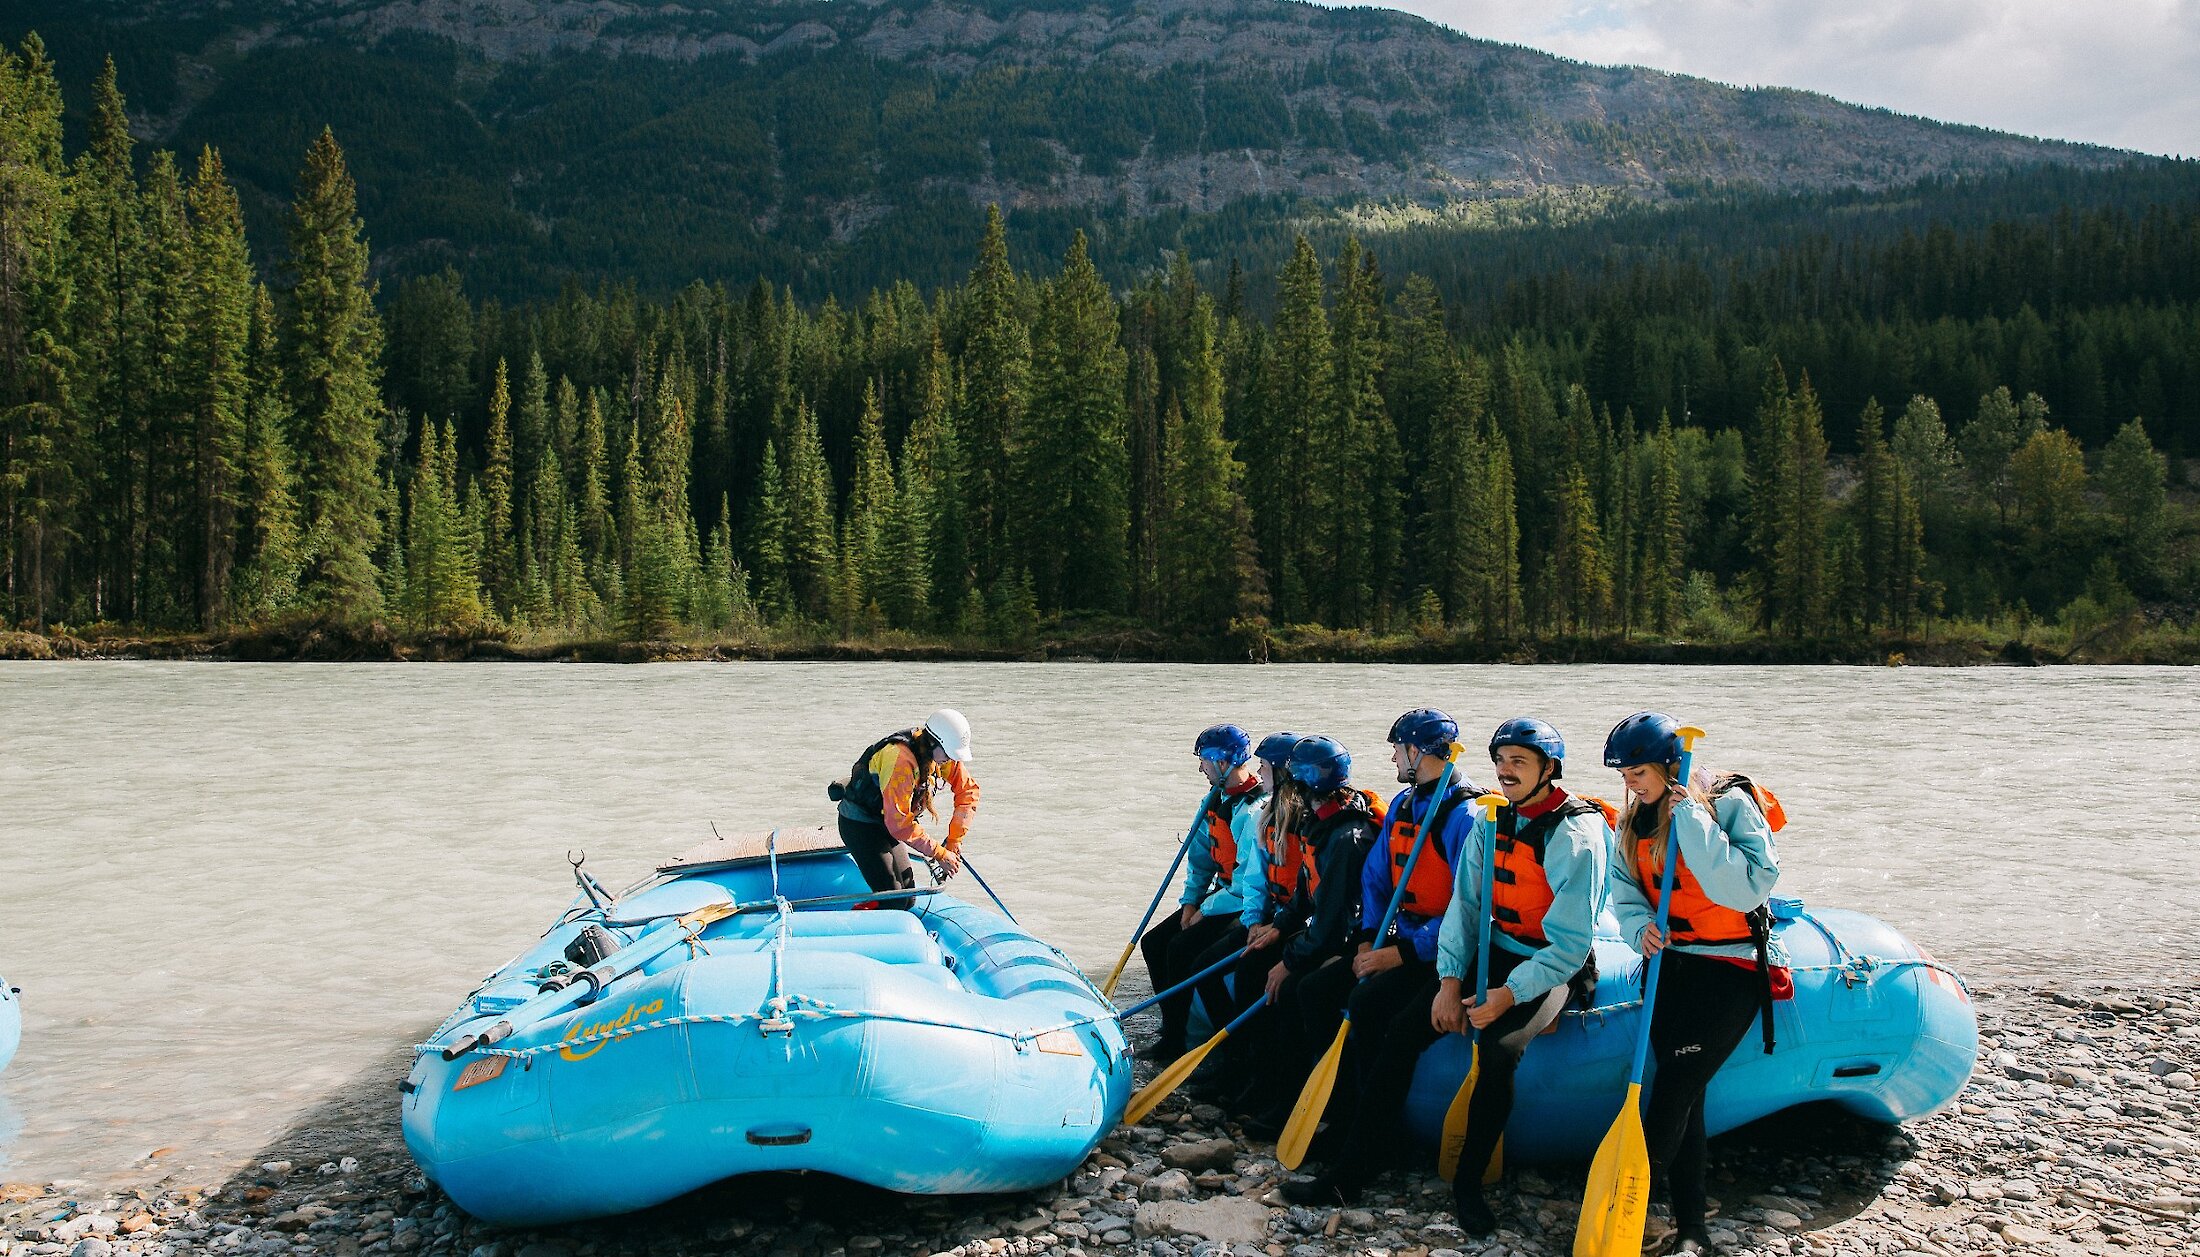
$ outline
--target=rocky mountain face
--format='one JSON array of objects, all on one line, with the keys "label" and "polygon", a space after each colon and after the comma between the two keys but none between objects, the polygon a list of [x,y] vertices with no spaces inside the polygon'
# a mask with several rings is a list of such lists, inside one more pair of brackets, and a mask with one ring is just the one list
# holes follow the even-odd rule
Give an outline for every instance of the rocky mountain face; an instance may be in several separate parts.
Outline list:
[{"label": "rocky mountain face", "polygon": [[1443,205],[1587,186],[1658,199],[1741,183],[1771,189],[1897,186],[1923,177],[2028,164],[2108,165],[2122,154],[1942,124],[1780,89],[1740,89],[1645,69],[1597,67],[1467,37],[1404,14],[1269,0],[687,0],[27,0],[2,34],[38,29],[78,82],[114,52],[146,139],[186,151],[213,142],[272,207],[308,131],[335,124],[380,209],[379,239],[430,260],[526,245],[588,268],[613,261],[622,231],[600,223],[646,213],[656,231],[740,242],[730,262],[869,242],[898,256],[918,234],[989,200],[1026,213],[1095,216],[1207,215],[1259,197],[1318,207],[1373,202]]}]

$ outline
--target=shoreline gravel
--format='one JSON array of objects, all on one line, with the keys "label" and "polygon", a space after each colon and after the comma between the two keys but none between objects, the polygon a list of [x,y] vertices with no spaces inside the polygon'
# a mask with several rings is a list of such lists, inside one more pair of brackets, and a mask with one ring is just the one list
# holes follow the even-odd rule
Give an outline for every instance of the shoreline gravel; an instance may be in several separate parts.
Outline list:
[{"label": "shoreline gravel", "polygon": [[[1469,1240],[1451,1224],[1447,1187],[1429,1170],[1389,1174],[1352,1210],[1288,1208],[1272,1193],[1287,1177],[1267,1143],[1249,1140],[1217,1110],[1174,1097],[1144,1123],[1115,1133],[1059,1188],[997,1198],[909,1198],[820,1177],[762,1176],[730,1182],[642,1214],[541,1231],[493,1228],[470,1219],[420,1178],[395,1130],[400,1053],[309,1113],[228,1181],[200,1184],[154,1178],[132,1191],[75,1195],[48,1184],[0,1183],[0,1257],[164,1257],[184,1253],[324,1257],[414,1253],[471,1257],[625,1257],[642,1254],[752,1254],[756,1257],[1271,1257],[1449,1257],[1459,1254],[1553,1257],[1570,1252],[1582,1167],[1514,1168],[1490,1195],[1502,1228],[1491,1240]],[[1842,1257],[1893,1254],[2200,1252],[2200,984],[2136,988],[2012,983],[1977,989],[1983,1048],[1975,1076],[1951,1109],[1900,1129],[1879,1128],[1819,1107],[1793,1111],[1712,1141],[1713,1236],[1732,1254]]]}]

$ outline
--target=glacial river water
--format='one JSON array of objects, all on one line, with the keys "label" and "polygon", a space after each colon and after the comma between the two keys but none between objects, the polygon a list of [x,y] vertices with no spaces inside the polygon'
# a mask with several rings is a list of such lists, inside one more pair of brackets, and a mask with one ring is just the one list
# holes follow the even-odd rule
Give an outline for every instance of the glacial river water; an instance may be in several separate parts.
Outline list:
[{"label": "glacial river water", "polygon": [[1628,710],[1655,705],[1710,729],[1707,762],[1747,770],[1779,790],[1793,821],[1780,840],[1784,893],[1880,914],[1977,979],[2188,971],[2200,953],[2200,674],[2167,669],[1993,669],[765,664],[652,666],[0,663],[0,974],[24,989],[25,1044],[0,1081],[0,1180],[215,1179],[325,1097],[436,1023],[478,980],[538,934],[570,897],[569,847],[615,887],[708,834],[830,822],[823,788],[871,738],[947,703],[971,716],[983,803],[968,851],[1019,916],[1093,971],[1110,965],[1147,901],[1200,794],[1189,740],[1212,720],[1333,733],[1363,757],[1362,781],[1390,793],[1384,729],[1400,709],[1429,702],[1458,715],[1473,746],[1504,716],[1532,711],[1556,722],[1578,749],[1573,781],[1617,798],[1616,775],[1594,766],[1604,731]]}]

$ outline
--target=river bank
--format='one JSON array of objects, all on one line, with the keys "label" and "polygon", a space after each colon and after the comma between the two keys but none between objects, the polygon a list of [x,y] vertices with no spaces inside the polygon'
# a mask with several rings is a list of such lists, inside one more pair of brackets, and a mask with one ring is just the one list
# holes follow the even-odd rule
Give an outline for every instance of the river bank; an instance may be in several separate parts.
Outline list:
[{"label": "river bank", "polygon": [[2200,665],[2200,632],[2162,626],[2111,641],[2076,640],[2056,629],[1948,625],[1924,636],[1801,640],[1761,635],[1709,641],[1610,636],[1494,640],[1442,633],[1377,633],[1306,626],[1192,638],[1137,628],[1076,628],[1038,635],[1027,644],[1006,646],[976,640],[901,633],[847,635],[780,629],[654,640],[499,631],[408,633],[385,626],[303,623],[213,634],[100,632],[89,635],[0,631],[0,660],[127,660],[293,662],[570,662],[603,663],[785,661],[1268,663],[1564,664],[1961,666],[2079,664]]},{"label": "river bank", "polygon": [[[997,1198],[902,1198],[829,1179],[741,1179],[642,1214],[544,1231],[489,1228],[466,1217],[420,1178],[397,1139],[395,1082],[406,1062],[398,1053],[313,1109],[225,1183],[187,1183],[162,1174],[162,1149],[132,1168],[136,1190],[86,1195],[59,1185],[0,1185],[0,1257],[139,1257],[196,1252],[327,1257],[414,1253],[499,1257],[622,1257],[666,1253],[734,1253],[792,1257],[1255,1257],[1512,1255],[1538,1257],[1569,1252],[1582,1169],[1513,1169],[1491,1196],[1502,1228],[1492,1240],[1470,1240],[1451,1225],[1447,1188],[1428,1171],[1390,1174],[1353,1210],[1287,1208],[1273,1192],[1286,1177],[1268,1144],[1248,1139],[1216,1109],[1173,1097],[1142,1125],[1117,1130],[1060,1189]],[[2200,986],[2011,985],[1977,991],[1983,1056],[1971,1082],[1950,1110],[1896,1131],[1809,1109],[1782,1115],[1712,1142],[1713,1237],[1734,1254],[1792,1255],[2185,1252],[2200,1250]],[[1151,1034],[1150,1017],[1132,1022],[1136,1039]]]}]

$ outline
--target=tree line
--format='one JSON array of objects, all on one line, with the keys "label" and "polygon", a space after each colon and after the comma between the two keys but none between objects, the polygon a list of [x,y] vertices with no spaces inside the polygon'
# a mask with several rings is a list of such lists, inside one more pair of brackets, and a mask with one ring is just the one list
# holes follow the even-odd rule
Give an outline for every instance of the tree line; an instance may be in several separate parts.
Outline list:
[{"label": "tree line", "polygon": [[889,632],[1028,645],[1042,624],[1139,626],[1203,641],[1276,625],[1467,634],[1489,641],[1638,634],[1911,635],[1935,618],[2026,611],[2086,623],[2191,601],[2200,582],[2189,515],[2174,510],[2146,418],[2123,416],[2091,447],[2026,377],[1860,400],[1830,423],[1825,399],[1850,387],[1738,331],[1715,348],[1740,414],[1637,404],[1649,320],[1498,328],[1417,272],[1394,284],[1360,238],[1295,239],[1278,269],[1204,284],[1184,251],[1125,290],[1111,288],[1079,231],[1042,274],[1012,265],[1006,220],[989,210],[967,278],[925,293],[904,280],[850,302],[805,303],[763,279],[738,290],[697,283],[662,301],[612,286],[516,307],[471,299],[453,270],[376,290],[354,184],[334,135],[324,131],[304,155],[273,273],[258,274],[220,154],[138,156],[111,64],[96,82],[82,151],[65,154],[53,67],[34,38],[0,59],[0,512],[8,621],[220,631],[296,618],[380,619],[417,634],[505,629],[645,639],[694,632]]}]

